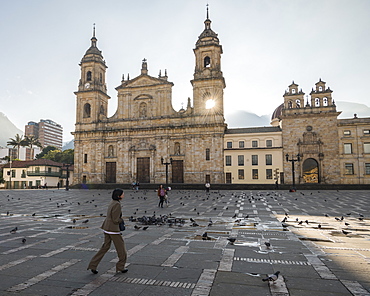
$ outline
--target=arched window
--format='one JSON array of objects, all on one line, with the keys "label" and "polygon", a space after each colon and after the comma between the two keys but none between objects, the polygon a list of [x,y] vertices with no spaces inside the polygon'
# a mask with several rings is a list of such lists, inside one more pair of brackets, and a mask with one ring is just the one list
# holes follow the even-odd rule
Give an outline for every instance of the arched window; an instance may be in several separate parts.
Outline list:
[{"label": "arched window", "polygon": [[323,106],[328,106],[328,98],[324,97],[323,100]]},{"label": "arched window", "polygon": [[296,108],[300,108],[300,100],[296,100]]},{"label": "arched window", "polygon": [[315,107],[319,107],[320,105],[320,99],[319,98],[315,98]]},{"label": "arched window", "polygon": [[206,148],[206,161],[209,161],[210,159],[210,149],[208,148]]},{"label": "arched window", "polygon": [[204,59],[204,67],[210,67],[211,63],[211,60],[209,56],[206,56]]},{"label": "arched window", "polygon": [[147,104],[143,102],[142,102],[139,107],[139,116],[142,117],[147,117]]},{"label": "arched window", "polygon": [[84,118],[89,118],[91,115],[91,105],[88,103],[87,102],[84,106],[83,115]]},{"label": "arched window", "polygon": [[113,157],[114,155],[114,150],[113,145],[109,145],[108,150],[108,157]]},{"label": "arched window", "polygon": [[100,78],[99,76],[100,82],[101,84],[103,81],[103,77],[101,73],[100,74]]},{"label": "arched window", "polygon": [[288,107],[289,109],[293,107],[292,104],[293,106],[292,101],[289,101],[288,103]]},{"label": "arched window", "polygon": [[319,86],[319,91],[321,92],[323,90],[322,86]]},{"label": "arched window", "polygon": [[88,71],[87,74],[86,80],[89,81],[93,80],[92,79],[92,75],[91,71]]},{"label": "arched window", "polygon": [[175,142],[174,147],[174,154],[176,155],[180,155],[181,151],[180,147],[180,143],[179,142]]},{"label": "arched window", "polygon": [[294,89],[292,89],[292,94],[295,94],[296,90]]}]

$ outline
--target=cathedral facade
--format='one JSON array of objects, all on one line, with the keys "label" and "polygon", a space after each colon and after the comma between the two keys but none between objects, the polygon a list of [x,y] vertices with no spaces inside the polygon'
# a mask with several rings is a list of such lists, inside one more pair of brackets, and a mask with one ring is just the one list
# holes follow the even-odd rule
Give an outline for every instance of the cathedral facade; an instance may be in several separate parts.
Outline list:
[{"label": "cathedral facade", "polygon": [[76,121],[74,134],[75,148],[74,182],[78,184],[127,183],[135,182],[146,183],[164,183],[168,181],[172,183],[224,183],[223,156],[223,139],[226,126],[224,118],[223,103],[223,92],[225,82],[221,68],[221,60],[222,48],[217,35],[211,28],[211,22],[207,14],[204,30],[198,38],[194,51],[196,61],[193,79],[191,81],[193,88],[193,101],[189,99],[186,109],[175,111],[172,106],[171,97],[173,83],[168,80],[167,73],[154,77],[149,75],[146,59],[142,61],[141,74],[134,78],[122,78],[121,84],[116,89],[118,93],[118,105],[115,113],[112,117],[107,116],[109,98],[105,81],[107,66],[98,47],[94,31],[90,46],[80,62],[81,72],[78,89],[75,93],[77,102],[76,107]]}]

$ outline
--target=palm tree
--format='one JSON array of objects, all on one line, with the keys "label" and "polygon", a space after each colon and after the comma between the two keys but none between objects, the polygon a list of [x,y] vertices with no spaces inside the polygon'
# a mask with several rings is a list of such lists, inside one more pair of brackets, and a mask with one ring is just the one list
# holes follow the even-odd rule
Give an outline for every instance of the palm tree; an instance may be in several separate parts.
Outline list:
[{"label": "palm tree", "polygon": [[24,142],[27,144],[24,146],[28,146],[31,150],[31,159],[34,159],[34,147],[39,147],[40,149],[44,147],[42,145],[39,141],[38,138],[37,138],[32,135],[28,136],[25,136]]},{"label": "palm tree", "polygon": [[25,140],[23,139],[23,135],[16,134],[15,138],[10,138],[8,142],[7,141],[7,145],[14,147],[12,148],[17,148],[17,157],[19,160],[19,151],[21,146],[26,146]]}]

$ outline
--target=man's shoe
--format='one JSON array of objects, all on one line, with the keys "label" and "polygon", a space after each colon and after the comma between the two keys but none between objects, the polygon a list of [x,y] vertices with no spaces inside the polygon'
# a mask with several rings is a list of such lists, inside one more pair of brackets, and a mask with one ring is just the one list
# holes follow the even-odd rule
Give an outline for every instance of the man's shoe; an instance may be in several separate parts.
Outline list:
[{"label": "man's shoe", "polygon": [[93,274],[97,274],[99,272],[97,270],[93,269],[91,269],[91,271]]},{"label": "man's shoe", "polygon": [[119,272],[123,273],[127,273],[128,271],[128,269],[124,269]]}]

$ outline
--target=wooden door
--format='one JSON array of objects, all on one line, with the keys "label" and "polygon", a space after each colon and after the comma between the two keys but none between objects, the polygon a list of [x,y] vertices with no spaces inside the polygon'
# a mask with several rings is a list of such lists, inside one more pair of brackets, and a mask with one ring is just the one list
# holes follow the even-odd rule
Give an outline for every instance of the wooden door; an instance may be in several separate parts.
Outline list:
[{"label": "wooden door", "polygon": [[184,179],[183,174],[184,176],[183,167],[183,160],[173,160],[172,163],[172,183],[184,183]]},{"label": "wooden door", "polygon": [[226,175],[226,182],[227,184],[231,184],[232,182],[232,176],[231,172],[227,172]]},{"label": "wooden door", "polygon": [[106,165],[106,183],[116,183],[116,162],[107,162]]},{"label": "wooden door", "polygon": [[150,183],[150,158],[148,157],[140,157],[138,158],[137,159],[137,181],[140,183]]}]

